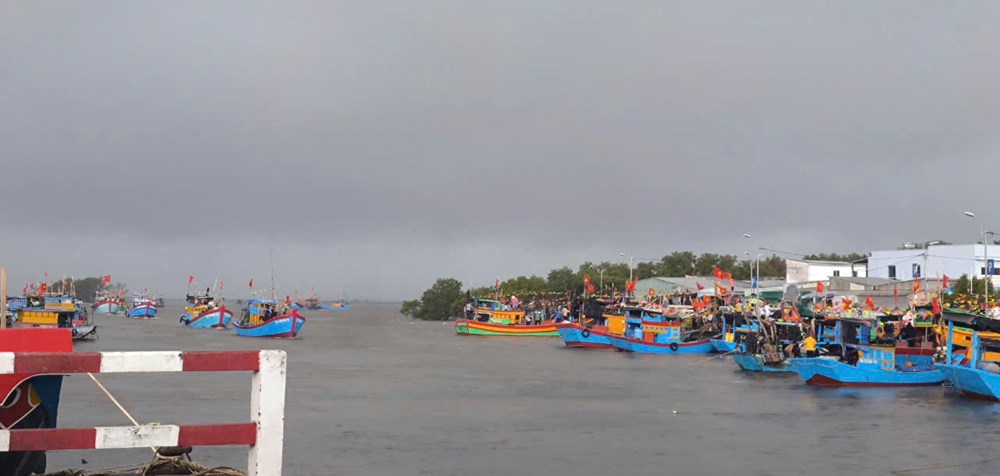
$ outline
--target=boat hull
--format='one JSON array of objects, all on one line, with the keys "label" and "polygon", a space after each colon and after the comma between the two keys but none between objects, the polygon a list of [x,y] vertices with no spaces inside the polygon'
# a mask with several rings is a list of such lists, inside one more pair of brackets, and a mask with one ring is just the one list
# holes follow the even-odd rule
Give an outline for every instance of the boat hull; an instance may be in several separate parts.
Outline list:
[{"label": "boat hull", "polygon": [[94,314],[120,314],[123,310],[121,304],[104,302],[96,304],[94,308]]},{"label": "boat hull", "polygon": [[456,320],[454,328],[457,334],[462,335],[499,336],[540,337],[553,337],[560,336],[555,324],[549,323],[528,326],[522,325],[510,325],[498,324],[469,320]]},{"label": "boat hull", "polygon": [[138,305],[130,309],[128,313],[128,317],[132,318],[141,319],[155,318],[157,310],[154,305],[146,304],[142,305]]},{"label": "boat hull", "polygon": [[187,313],[182,314],[180,321],[190,328],[200,329],[204,328],[223,329],[227,328],[231,323],[233,315],[232,311],[224,308],[220,308],[211,310],[201,313],[194,317]]},{"label": "boat hull", "polygon": [[937,366],[956,389],[965,397],[991,401],[1000,402],[1000,376],[980,369],[975,369],[960,365],[946,365],[942,364]]},{"label": "boat hull", "polygon": [[614,349],[611,340],[611,335],[605,332],[592,328],[588,329],[576,324],[561,324],[557,325],[557,332],[563,340],[566,347],[575,348],[606,349]]},{"label": "boat hull", "polygon": [[764,362],[764,358],[758,355],[738,354],[734,354],[731,359],[741,370],[759,372],[790,373],[795,372],[788,360],[777,363],[768,363]]},{"label": "boat hull", "polygon": [[612,336],[611,339],[613,345],[616,349],[629,352],[653,354],[704,354],[712,352],[713,347],[709,339],[689,342],[656,343],[617,336]]},{"label": "boat hull", "polygon": [[[0,408],[0,428],[17,429],[40,429],[56,427],[62,379],[59,375],[10,374],[0,376],[0,398],[6,405]],[[37,329],[14,329],[0,330],[0,352],[72,352],[71,334],[65,329]],[[45,473],[45,454],[42,450],[32,452],[0,452],[0,476],[27,476],[34,473]]]},{"label": "boat hull", "polygon": [[306,319],[296,313],[276,317],[255,326],[243,326],[234,322],[233,327],[238,335],[252,337],[274,337],[293,338],[299,335],[301,329]]},{"label": "boat hull", "polygon": [[927,386],[938,385],[946,380],[945,374],[939,369],[916,371],[882,370],[877,368],[867,368],[854,366],[826,358],[797,358],[788,360],[794,371],[809,385],[825,387],[884,387],[907,386]]},{"label": "boat hull", "polygon": [[711,339],[710,341],[713,348],[716,352],[723,353],[729,353],[737,351],[738,346],[735,342],[731,342],[721,339]]}]

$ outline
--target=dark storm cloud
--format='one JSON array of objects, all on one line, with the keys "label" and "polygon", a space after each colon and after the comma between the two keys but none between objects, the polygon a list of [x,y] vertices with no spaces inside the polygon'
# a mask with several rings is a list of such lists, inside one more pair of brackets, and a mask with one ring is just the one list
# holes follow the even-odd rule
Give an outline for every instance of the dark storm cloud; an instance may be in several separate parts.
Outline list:
[{"label": "dark storm cloud", "polygon": [[[740,253],[749,246],[740,234],[752,231],[763,246],[804,252],[892,247],[904,240],[968,240],[977,228],[959,214],[973,208],[989,223],[1000,219],[979,191],[992,184],[998,146],[998,6],[990,3],[850,2],[461,2],[173,3],[90,4],[8,3],[0,7],[0,145],[4,177],[0,200],[8,222],[58,236],[89,237],[95,254],[113,259],[153,247],[162,265],[150,280],[177,279],[199,265],[209,274],[261,274],[245,261],[260,259],[268,247],[288,250],[289,288],[351,280],[369,296],[399,297],[415,291],[439,274],[489,283],[495,275],[541,272],[557,264],[616,258],[621,249],[652,258],[676,248]],[[37,269],[38,262],[74,260],[55,240],[47,249],[7,226],[4,245],[24,252],[10,265]]]}]

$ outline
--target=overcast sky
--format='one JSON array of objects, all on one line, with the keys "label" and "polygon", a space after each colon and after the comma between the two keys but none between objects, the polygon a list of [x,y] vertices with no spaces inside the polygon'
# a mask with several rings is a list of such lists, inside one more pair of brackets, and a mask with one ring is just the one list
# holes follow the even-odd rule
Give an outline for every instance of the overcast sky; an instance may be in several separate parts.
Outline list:
[{"label": "overcast sky", "polygon": [[395,299],[417,295],[437,277],[451,276],[476,285],[584,261],[620,260],[620,250],[653,258],[677,249],[741,254],[752,246],[741,234],[751,232],[763,247],[802,252],[890,249],[907,240],[972,241],[980,224],[961,215],[971,209],[989,225],[1000,228],[995,192],[1000,142],[1000,2],[455,1],[367,1],[349,2],[4,2],[0,4],[0,257],[17,288],[48,271],[50,276],[111,274],[115,280],[180,296],[191,273],[201,284],[225,278],[227,296],[243,295],[248,280],[269,281],[268,251],[272,249],[278,293],[314,288],[323,295]]}]

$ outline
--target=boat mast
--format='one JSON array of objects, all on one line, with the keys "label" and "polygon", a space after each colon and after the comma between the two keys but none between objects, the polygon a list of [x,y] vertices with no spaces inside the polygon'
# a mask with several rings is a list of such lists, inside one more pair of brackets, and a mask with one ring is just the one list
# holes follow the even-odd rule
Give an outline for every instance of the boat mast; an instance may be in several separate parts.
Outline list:
[{"label": "boat mast", "polygon": [[269,248],[270,273],[271,277],[271,299],[272,301],[276,300],[275,294],[274,277],[273,254],[273,248]]}]

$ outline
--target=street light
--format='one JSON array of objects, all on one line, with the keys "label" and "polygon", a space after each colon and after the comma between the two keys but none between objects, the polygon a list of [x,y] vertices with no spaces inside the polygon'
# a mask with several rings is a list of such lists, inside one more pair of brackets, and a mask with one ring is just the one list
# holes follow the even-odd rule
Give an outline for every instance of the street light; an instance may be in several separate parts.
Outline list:
[{"label": "street light", "polygon": [[[980,233],[982,238],[984,249],[984,278],[985,300],[986,305],[988,308],[989,296],[989,289],[991,284],[991,280],[988,274],[989,270],[989,266],[988,247],[985,229],[981,220],[980,221]],[[973,246],[973,279],[976,272],[976,268],[978,268],[975,253],[975,249]],[[970,211],[966,211],[962,214],[969,218],[976,219],[976,214]],[[970,278],[970,292],[972,282]]]},{"label": "street light", "polygon": [[759,245],[749,233],[744,233],[743,236],[748,239],[753,243],[756,248],[757,252],[756,263],[756,270],[757,272],[756,279],[754,279],[751,273],[752,284],[752,288],[755,295],[758,294],[760,273],[760,253],[761,249]]},{"label": "street light", "polygon": [[632,255],[628,255],[624,252],[620,252],[619,255],[623,257],[629,257],[629,278],[630,282],[632,281],[633,277],[633,268],[634,256]]}]

